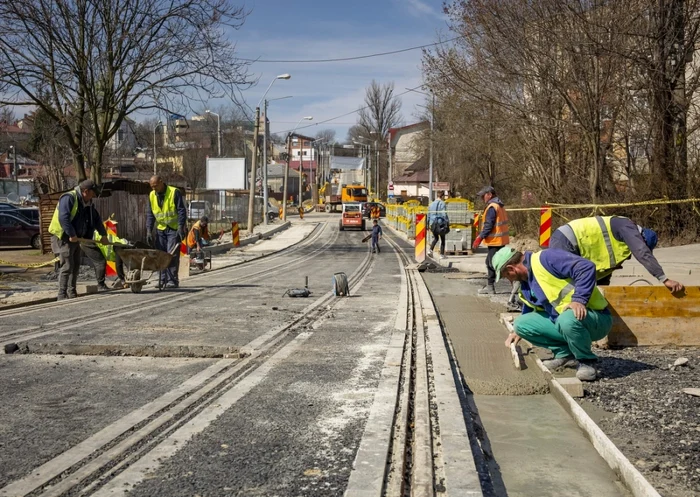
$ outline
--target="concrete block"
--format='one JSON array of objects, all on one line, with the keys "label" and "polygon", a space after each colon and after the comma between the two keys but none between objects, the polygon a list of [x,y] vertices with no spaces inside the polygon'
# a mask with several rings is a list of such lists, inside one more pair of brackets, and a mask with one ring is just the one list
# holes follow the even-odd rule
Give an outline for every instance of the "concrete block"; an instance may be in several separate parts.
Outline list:
[{"label": "concrete block", "polygon": [[86,285],[85,288],[85,293],[88,294],[94,294],[98,293],[98,286],[96,285]]},{"label": "concrete block", "polygon": [[578,378],[572,377],[567,377],[563,378],[554,378],[564,389],[571,396],[575,398],[579,398],[584,396],[584,391],[582,382]]},{"label": "concrete block", "polygon": [[190,274],[190,259],[189,255],[181,255],[179,259],[179,263],[178,278],[181,280],[189,278]]}]

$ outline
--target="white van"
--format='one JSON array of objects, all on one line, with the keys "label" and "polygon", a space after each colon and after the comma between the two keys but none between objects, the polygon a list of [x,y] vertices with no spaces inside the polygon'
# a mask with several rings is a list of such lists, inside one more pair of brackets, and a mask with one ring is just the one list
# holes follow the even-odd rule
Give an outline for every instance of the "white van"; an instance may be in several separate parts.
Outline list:
[{"label": "white van", "polygon": [[209,201],[199,200],[193,200],[188,203],[188,218],[191,219],[196,220],[204,216],[209,216],[211,213],[211,206]]}]

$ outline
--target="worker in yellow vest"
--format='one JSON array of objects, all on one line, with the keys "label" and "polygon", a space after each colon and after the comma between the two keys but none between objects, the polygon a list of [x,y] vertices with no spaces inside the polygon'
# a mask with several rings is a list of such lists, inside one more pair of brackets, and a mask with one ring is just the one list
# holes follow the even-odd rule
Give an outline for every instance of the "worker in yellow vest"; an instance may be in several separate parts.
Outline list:
[{"label": "worker in yellow vest", "polygon": [[594,381],[597,376],[596,365],[597,357],[592,350],[592,342],[606,337],[612,328],[613,319],[606,300],[596,285],[596,268],[592,262],[579,256],[561,250],[549,249],[536,253],[528,252],[522,253],[510,247],[503,247],[493,256],[493,265],[498,279],[503,276],[512,282],[521,282],[520,297],[524,304],[522,313],[513,323],[515,333],[511,334],[506,341],[506,346],[523,338],[535,345],[552,351],[554,358],[543,363],[551,370],[574,365],[577,369],[576,377],[583,381]]},{"label": "worker in yellow vest", "polygon": [[174,254],[167,271],[161,271],[161,285],[177,288],[179,284],[178,272],[180,252],[179,247],[181,241],[185,239],[186,235],[187,212],[182,194],[178,188],[166,185],[159,175],[154,175],[149,182],[152,189],[146,214],[147,243],[153,246],[153,229],[156,228],[155,248]]},{"label": "worker in yellow vest", "polygon": [[647,271],[661,282],[672,292],[684,290],[682,284],[667,277],[652,252],[659,240],[655,231],[639,226],[628,218],[620,216],[596,216],[573,220],[554,231],[550,241],[550,248],[557,248],[584,257],[596,265],[598,285],[608,285],[614,270],[621,268],[622,263],[634,256]]},{"label": "worker in yellow vest", "polygon": [[487,275],[487,285],[478,291],[479,295],[484,295],[495,294],[496,273],[491,261],[495,253],[501,248],[505,246],[509,243],[509,225],[508,216],[503,203],[498,197],[494,188],[490,186],[481,189],[477,194],[483,201],[487,205],[481,217],[481,231],[473,243],[473,249],[475,250],[480,246],[482,242],[488,247],[488,251],[486,259]]},{"label": "worker in yellow vest", "polygon": [[104,244],[108,241],[100,215],[91,203],[98,193],[97,186],[93,180],[84,180],[76,188],[65,193],[60,197],[49,226],[49,231],[52,235],[51,239],[52,251],[59,257],[60,263],[57,300],[77,297],[77,279],[80,266],[81,254],[79,238],[93,238],[93,232],[97,231]]},{"label": "worker in yellow vest", "polygon": [[[82,244],[82,250],[92,262],[95,270],[96,278],[98,285],[98,291],[102,292],[109,290],[105,283],[107,264],[110,262],[114,263],[117,275],[117,279],[113,285],[112,289],[119,289],[124,288],[124,271],[123,262],[114,248],[113,244],[129,245],[128,241],[117,236],[107,229],[107,238],[110,244],[97,243],[94,247],[86,244]],[[94,231],[93,239],[99,242],[102,238],[98,231]],[[116,224],[116,221],[111,222]]]}]

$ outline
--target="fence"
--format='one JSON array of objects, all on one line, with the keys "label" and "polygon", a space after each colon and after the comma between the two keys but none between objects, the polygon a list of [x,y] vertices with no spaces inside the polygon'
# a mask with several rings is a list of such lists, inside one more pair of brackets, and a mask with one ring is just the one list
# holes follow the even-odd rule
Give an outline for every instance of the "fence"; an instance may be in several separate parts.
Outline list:
[{"label": "fence", "polygon": [[[465,199],[447,199],[446,208],[450,223],[450,232],[446,237],[446,250],[451,251],[464,251],[470,248],[473,237],[473,203]],[[409,240],[415,239],[416,233],[416,214],[429,214],[428,207],[423,206],[415,199],[402,204],[386,204],[386,222],[395,229],[405,234]]]}]

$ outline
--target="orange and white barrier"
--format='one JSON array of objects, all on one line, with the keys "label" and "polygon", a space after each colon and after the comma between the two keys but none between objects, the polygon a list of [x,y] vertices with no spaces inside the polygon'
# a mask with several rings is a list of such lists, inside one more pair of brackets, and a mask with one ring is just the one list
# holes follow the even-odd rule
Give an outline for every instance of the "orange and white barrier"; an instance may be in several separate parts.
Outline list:
[{"label": "orange and white barrier", "polygon": [[237,222],[233,222],[232,225],[232,238],[233,246],[235,247],[239,247],[240,245],[240,240],[239,227]]},{"label": "orange and white barrier", "polygon": [[549,247],[551,235],[552,215],[552,211],[551,207],[543,206],[540,212],[539,245],[544,248]]},{"label": "orange and white barrier", "polygon": [[418,263],[425,261],[426,256],[426,214],[416,214],[416,225],[415,248],[415,258]]}]

